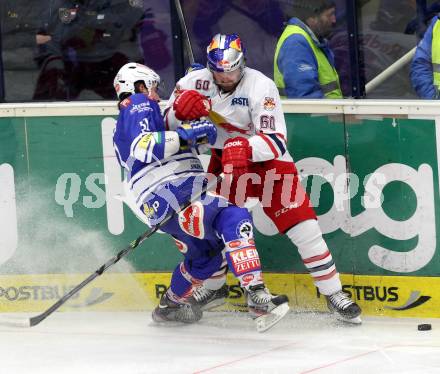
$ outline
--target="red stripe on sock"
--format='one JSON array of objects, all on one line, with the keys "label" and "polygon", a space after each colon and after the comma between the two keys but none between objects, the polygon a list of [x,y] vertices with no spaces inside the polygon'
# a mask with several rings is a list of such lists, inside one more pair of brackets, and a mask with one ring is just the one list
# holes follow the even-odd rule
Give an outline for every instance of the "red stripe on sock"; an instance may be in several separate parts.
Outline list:
[{"label": "red stripe on sock", "polygon": [[319,255],[304,259],[303,258],[303,263],[306,264],[321,260],[325,258],[326,257],[331,255],[329,250],[328,250],[323,254]]},{"label": "red stripe on sock", "polygon": [[335,268],[332,272],[326,275],[321,276],[317,277],[312,276],[316,281],[320,281],[327,280],[333,277],[337,272],[337,271]]}]

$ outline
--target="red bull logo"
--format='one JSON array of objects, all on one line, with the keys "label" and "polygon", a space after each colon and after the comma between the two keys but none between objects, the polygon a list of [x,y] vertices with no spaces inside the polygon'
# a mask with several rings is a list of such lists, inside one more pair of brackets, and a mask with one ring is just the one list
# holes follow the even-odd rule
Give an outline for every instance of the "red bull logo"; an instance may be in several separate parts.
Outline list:
[{"label": "red bull logo", "polygon": [[270,111],[274,109],[276,105],[275,100],[274,98],[269,97],[265,97],[265,99],[263,105],[265,110],[270,110]]},{"label": "red bull logo", "polygon": [[241,42],[240,38],[236,38],[236,39],[231,41],[229,47],[241,52],[242,50]]},{"label": "red bull logo", "polygon": [[208,52],[212,51],[212,50],[220,48],[219,47],[219,45],[218,40],[214,39],[213,38],[209,46],[208,47]]}]

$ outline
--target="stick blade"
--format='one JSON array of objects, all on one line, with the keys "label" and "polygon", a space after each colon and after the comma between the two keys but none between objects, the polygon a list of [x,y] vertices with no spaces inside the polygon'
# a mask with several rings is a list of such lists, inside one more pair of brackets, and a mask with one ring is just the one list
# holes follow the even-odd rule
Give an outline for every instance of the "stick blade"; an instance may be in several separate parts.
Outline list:
[{"label": "stick blade", "polygon": [[31,327],[31,322],[29,318],[21,317],[4,316],[0,316],[0,325],[2,326],[15,327],[23,328],[27,328]]},{"label": "stick blade", "polygon": [[258,332],[265,332],[279,322],[287,313],[290,309],[287,302],[280,305],[274,309],[269,313],[256,318],[254,321]]}]

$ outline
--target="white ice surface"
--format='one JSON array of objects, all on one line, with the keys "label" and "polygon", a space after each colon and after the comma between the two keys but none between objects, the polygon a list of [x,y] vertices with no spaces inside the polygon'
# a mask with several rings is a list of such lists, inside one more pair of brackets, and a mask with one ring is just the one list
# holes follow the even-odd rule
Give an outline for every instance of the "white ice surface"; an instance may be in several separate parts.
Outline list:
[{"label": "white ice surface", "polygon": [[[59,374],[64,373],[89,374],[200,373],[339,373],[373,374],[380,373],[418,373],[423,374],[440,373],[440,320],[365,318],[362,326],[346,326],[327,314],[291,313],[275,327],[262,334],[256,332],[252,321],[243,313],[206,313],[202,321],[193,325],[155,325],[151,320],[149,313],[55,313],[33,328],[19,328],[0,326],[0,374]],[[431,322],[434,330],[421,332],[417,330],[417,324]]]}]

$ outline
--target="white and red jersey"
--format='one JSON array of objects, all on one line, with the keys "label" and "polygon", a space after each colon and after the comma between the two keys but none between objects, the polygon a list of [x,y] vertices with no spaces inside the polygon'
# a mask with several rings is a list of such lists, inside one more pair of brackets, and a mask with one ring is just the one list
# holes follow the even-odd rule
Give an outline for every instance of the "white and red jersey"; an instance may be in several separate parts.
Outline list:
[{"label": "white and red jersey", "polygon": [[[211,99],[212,110],[224,117],[219,126],[217,140],[213,147],[221,150],[227,139],[240,136],[248,138],[252,149],[252,161],[257,162],[249,171],[258,176],[260,183],[245,178],[240,186],[240,178],[233,178],[231,185],[226,197],[232,202],[238,205],[244,204],[243,198],[255,197],[259,199],[265,213],[275,225],[280,233],[286,233],[297,247],[305,265],[312,275],[316,285],[322,294],[329,295],[342,288],[331,254],[322,238],[320,230],[316,222],[317,218],[310,201],[300,182],[295,164],[286,147],[286,125],[278,91],[273,81],[261,73],[251,68],[244,68],[244,75],[234,91],[227,93],[221,92],[215,83],[211,72],[207,68],[191,72],[177,82],[176,88],[167,105],[166,123],[172,130],[181,123],[175,117],[172,107],[179,90],[194,89]],[[221,170],[221,158],[218,152],[213,152],[207,172],[218,174]],[[272,179],[270,172],[274,169],[280,178]]]},{"label": "white and red jersey", "polygon": [[227,139],[239,136],[248,138],[252,149],[252,161],[258,162],[276,159],[280,161],[292,162],[293,160],[286,147],[287,136],[286,131],[286,125],[278,91],[273,81],[257,70],[245,67],[243,77],[233,92],[223,93],[215,83],[212,73],[207,68],[191,72],[178,81],[175,90],[168,101],[167,108],[166,122],[170,129],[177,127],[180,123],[175,117],[172,105],[179,90],[193,89],[210,98],[212,105],[212,110],[222,117],[217,126],[218,132],[216,143],[211,147],[221,149]]}]

